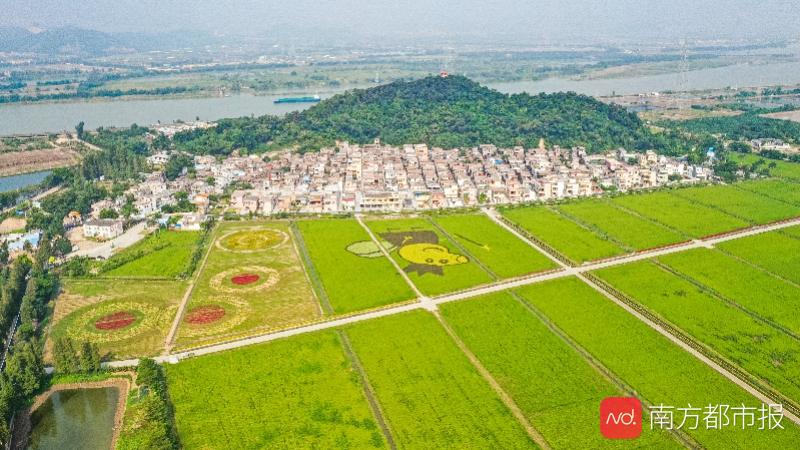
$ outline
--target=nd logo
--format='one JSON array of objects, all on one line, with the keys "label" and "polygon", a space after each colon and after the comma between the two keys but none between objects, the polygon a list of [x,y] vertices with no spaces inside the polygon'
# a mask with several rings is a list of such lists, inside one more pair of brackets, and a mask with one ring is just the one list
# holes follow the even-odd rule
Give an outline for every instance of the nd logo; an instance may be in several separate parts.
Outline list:
[{"label": "nd logo", "polygon": [[600,409],[600,430],[603,436],[610,439],[632,439],[640,436],[642,429],[642,408],[641,403],[637,398],[631,397],[608,397],[601,402]]}]

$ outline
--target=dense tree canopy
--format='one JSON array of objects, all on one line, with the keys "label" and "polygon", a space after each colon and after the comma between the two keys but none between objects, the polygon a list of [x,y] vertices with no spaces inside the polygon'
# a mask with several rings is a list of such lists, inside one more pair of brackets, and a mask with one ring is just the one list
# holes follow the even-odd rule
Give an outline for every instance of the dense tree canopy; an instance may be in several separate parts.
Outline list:
[{"label": "dense tree canopy", "polygon": [[549,143],[567,147],[580,145],[596,152],[621,146],[636,148],[649,145],[653,137],[636,116],[617,106],[603,103],[589,97],[573,93],[508,95],[489,89],[461,76],[444,77],[431,77],[409,82],[397,82],[373,88],[352,90],[326,100],[305,111],[292,113],[282,118],[271,116],[220,120],[216,128],[179,133],[175,138],[176,148],[198,154],[227,154],[236,149],[254,152],[280,147],[296,147],[307,151],[330,145],[337,139],[360,143],[368,143],[379,137],[388,144],[424,143],[448,148],[492,144],[508,147],[518,145],[534,148],[542,137]]}]

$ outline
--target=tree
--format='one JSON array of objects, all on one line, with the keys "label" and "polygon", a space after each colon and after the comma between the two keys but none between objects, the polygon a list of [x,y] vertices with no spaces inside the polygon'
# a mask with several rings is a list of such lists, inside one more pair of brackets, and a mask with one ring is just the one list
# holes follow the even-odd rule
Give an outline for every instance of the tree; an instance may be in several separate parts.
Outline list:
[{"label": "tree", "polygon": [[80,363],[82,372],[87,373],[91,373],[98,372],[101,368],[101,360],[98,348],[96,344],[93,344],[88,341],[84,341],[81,346]]},{"label": "tree", "polygon": [[84,127],[85,125],[83,121],[81,121],[75,126],[76,134],[78,139],[83,140],[84,136]]},{"label": "tree", "polygon": [[71,252],[73,247],[69,239],[65,237],[61,237],[55,241],[54,246],[54,253],[58,256],[63,258]]},{"label": "tree", "polygon": [[0,264],[5,265],[7,265],[9,261],[10,255],[9,249],[7,241],[4,240],[0,246]]},{"label": "tree", "polygon": [[133,195],[127,195],[125,203],[121,209],[123,216],[126,220],[129,220],[131,216],[137,212],[135,205],[135,200]]},{"label": "tree", "polygon": [[54,368],[56,372],[66,374],[79,372],[81,368],[79,360],[71,339],[67,337],[57,338],[54,344],[53,354],[54,358]]},{"label": "tree", "polygon": [[13,387],[22,398],[27,398],[37,391],[41,386],[45,375],[44,366],[41,354],[36,343],[32,342],[25,342],[21,345],[17,344],[13,353],[7,364],[6,371]]},{"label": "tree", "polygon": [[120,216],[119,215],[115,210],[108,208],[104,208],[104,209],[100,211],[99,216],[100,219],[116,219]]}]

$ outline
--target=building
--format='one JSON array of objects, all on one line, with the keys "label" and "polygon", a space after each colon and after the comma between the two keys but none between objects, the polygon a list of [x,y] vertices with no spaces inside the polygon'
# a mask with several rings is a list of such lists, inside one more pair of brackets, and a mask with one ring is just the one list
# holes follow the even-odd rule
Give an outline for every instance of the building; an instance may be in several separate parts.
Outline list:
[{"label": "building", "polygon": [[121,220],[111,219],[93,219],[85,222],[83,226],[83,231],[84,237],[90,238],[107,239],[111,239],[120,235],[123,233],[123,223]]}]

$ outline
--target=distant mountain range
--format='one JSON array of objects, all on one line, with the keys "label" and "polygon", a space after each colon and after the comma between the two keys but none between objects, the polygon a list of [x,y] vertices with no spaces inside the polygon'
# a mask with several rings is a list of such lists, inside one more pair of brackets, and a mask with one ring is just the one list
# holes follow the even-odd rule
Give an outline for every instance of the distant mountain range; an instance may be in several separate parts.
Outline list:
[{"label": "distant mountain range", "polygon": [[590,97],[572,93],[507,95],[480,85],[462,76],[432,76],[409,82],[397,82],[372,88],[352,90],[323,101],[307,110],[282,117],[268,116],[220,120],[217,127],[176,136],[175,143],[178,148],[196,153],[211,153],[224,154],[236,149],[255,151],[296,146],[302,150],[313,150],[332,145],[336,139],[366,144],[377,138],[389,144],[425,143],[446,148],[465,147],[487,144],[509,147],[520,145],[530,148],[538,145],[540,139],[545,139],[548,145],[584,146],[591,151],[600,151],[621,146],[631,149],[639,147],[649,148],[653,136],[635,115],[618,106],[605,104]]},{"label": "distant mountain range", "polygon": [[109,33],[72,27],[58,28],[34,32],[18,27],[0,27],[0,52],[32,53],[55,56],[96,56],[128,50],[142,51],[159,50],[167,50],[190,47],[196,47],[214,43],[218,40],[207,32],[173,32],[153,34],[137,33]]}]

